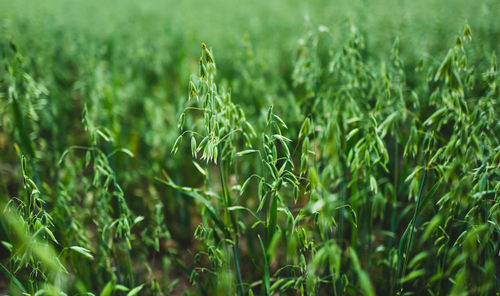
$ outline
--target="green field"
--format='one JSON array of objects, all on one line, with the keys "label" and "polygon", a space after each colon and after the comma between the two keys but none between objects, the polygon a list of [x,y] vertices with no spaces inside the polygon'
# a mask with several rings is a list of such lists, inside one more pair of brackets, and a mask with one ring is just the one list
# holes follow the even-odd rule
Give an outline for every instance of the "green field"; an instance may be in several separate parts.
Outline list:
[{"label": "green field", "polygon": [[0,295],[239,295],[500,295],[500,82],[497,57],[500,52],[500,1],[424,0],[341,0],[337,1],[273,0],[236,1],[108,0],[0,0]]}]

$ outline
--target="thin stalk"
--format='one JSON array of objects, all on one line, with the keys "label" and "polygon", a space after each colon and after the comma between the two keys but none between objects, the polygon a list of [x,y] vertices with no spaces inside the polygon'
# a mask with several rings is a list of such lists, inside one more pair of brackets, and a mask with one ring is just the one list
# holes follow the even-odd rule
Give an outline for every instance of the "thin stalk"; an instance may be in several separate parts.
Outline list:
[{"label": "thin stalk", "polygon": [[395,129],[394,146],[395,144],[394,151],[394,169],[393,192],[393,203],[394,205],[397,201],[398,191],[398,164],[398,156],[399,152],[398,137],[397,138],[398,132],[398,126],[396,121],[394,129]]},{"label": "thin stalk", "polygon": [[[353,179],[351,196],[350,201],[351,206],[354,212],[358,215],[358,200],[359,196],[358,189],[358,183],[357,178],[358,180],[357,170],[353,175]],[[352,247],[356,249],[358,244],[358,228],[353,225],[351,232],[351,241]]]},{"label": "thin stalk", "polygon": [[[423,196],[424,189],[426,181],[427,173],[427,169],[425,169],[423,173],[420,185],[416,208],[415,209],[414,214],[411,221],[410,220],[409,236],[408,240],[406,244],[404,256],[403,261],[402,271],[399,280],[401,280],[405,275],[407,264],[409,254],[410,254],[413,241],[416,222],[417,217],[420,207]],[[402,290],[402,282],[400,287]]]},{"label": "thin stalk", "polygon": [[[399,152],[398,137],[397,138],[398,132],[398,127],[397,122],[395,122],[394,141],[394,169],[393,192],[393,199],[390,205],[390,212],[391,210],[390,219],[390,227],[391,233],[396,233],[396,212],[398,196],[398,187],[399,183],[398,176],[398,156]],[[397,276],[396,272],[391,272],[390,284],[391,288],[391,295],[394,295],[395,276]],[[389,250],[394,246],[394,238],[390,236],[389,241]]]},{"label": "thin stalk", "polygon": [[[244,294],[239,262],[239,243],[238,230],[235,216],[234,212],[229,212],[230,219],[232,226],[234,230],[234,243],[232,247],[235,264],[236,273],[237,279],[237,287],[238,295],[243,296]],[[219,170],[222,187],[223,195],[225,199],[226,207],[231,207],[231,198],[228,186],[226,180],[227,173],[227,169],[225,163],[222,159],[222,154],[219,158],[220,159]]]},{"label": "thin stalk", "polygon": [[[370,198],[367,202],[368,220],[367,225],[368,223],[368,235],[366,238],[367,242],[367,264],[366,271],[369,272],[371,266],[372,242],[373,222],[372,206],[373,202]],[[368,194],[366,198],[369,198]]]}]

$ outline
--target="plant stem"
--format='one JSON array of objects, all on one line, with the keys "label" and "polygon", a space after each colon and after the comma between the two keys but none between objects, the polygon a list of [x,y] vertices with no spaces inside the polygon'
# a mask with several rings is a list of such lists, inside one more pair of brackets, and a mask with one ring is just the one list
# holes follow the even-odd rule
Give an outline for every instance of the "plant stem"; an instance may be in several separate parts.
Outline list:
[{"label": "plant stem", "polygon": [[[229,212],[229,214],[233,230],[234,230],[234,243],[232,247],[235,264],[235,267],[237,279],[237,287],[238,295],[243,296],[244,294],[240,269],[239,260],[239,256],[238,252],[239,244],[238,229],[234,212]],[[222,149],[220,153],[219,160],[220,158],[219,170],[222,188],[224,199],[225,199],[226,207],[230,207],[232,203],[230,194],[228,186],[226,181],[227,175],[227,168],[222,158]]]}]

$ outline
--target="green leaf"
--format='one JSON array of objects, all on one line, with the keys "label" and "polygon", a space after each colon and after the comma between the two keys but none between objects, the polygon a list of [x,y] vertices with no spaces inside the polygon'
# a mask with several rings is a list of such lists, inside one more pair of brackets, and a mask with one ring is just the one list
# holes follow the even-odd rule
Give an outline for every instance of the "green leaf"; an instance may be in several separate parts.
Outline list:
[{"label": "green leaf", "polygon": [[113,290],[113,285],[112,281],[109,281],[103,289],[100,294],[100,296],[110,296]]},{"label": "green leaf", "polygon": [[401,281],[402,283],[406,282],[411,281],[426,274],[427,273],[425,269],[418,269],[420,270],[415,270],[411,272]]},{"label": "green leaf", "polygon": [[4,265],[0,263],[0,267],[7,275],[10,279],[23,293],[27,293],[27,291],[19,280],[7,269]]},{"label": "green leaf", "polygon": [[249,183],[253,176],[251,176],[245,180],[240,190],[240,196],[244,193]]},{"label": "green leaf", "polygon": [[269,263],[267,259],[267,253],[260,235],[258,235],[258,238],[260,243],[261,249],[263,253],[264,267],[264,271],[263,280],[264,284],[265,292],[266,295],[270,295],[270,280]]}]

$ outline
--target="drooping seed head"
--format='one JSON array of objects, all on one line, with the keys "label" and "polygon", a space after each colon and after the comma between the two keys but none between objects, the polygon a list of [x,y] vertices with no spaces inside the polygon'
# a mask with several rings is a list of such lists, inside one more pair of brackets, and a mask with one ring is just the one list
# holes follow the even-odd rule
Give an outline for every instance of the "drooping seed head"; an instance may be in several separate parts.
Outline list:
[{"label": "drooping seed head", "polygon": [[206,44],[202,42],[202,48],[203,54],[205,57],[206,62],[209,64],[214,64],[214,60],[212,55],[210,51],[207,49]]}]

